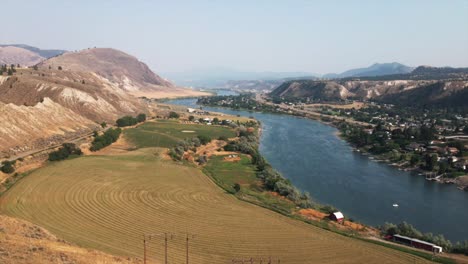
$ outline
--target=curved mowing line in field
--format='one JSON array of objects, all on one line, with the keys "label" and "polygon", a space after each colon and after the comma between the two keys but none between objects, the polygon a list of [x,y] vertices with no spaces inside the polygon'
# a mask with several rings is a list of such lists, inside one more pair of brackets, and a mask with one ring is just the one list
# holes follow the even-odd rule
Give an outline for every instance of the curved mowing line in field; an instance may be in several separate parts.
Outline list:
[{"label": "curved mowing line in field", "polygon": [[[142,233],[175,232],[181,234],[185,232],[197,234],[191,241],[191,263],[231,263],[232,258],[271,256],[281,257],[282,263],[416,263],[424,263],[421,259],[385,248],[340,236],[237,200],[233,196],[226,194],[197,169],[162,161],[149,154],[149,150],[141,150],[141,156],[132,156],[124,163],[122,156],[103,157],[98,156],[81,158],[52,164],[31,174],[16,185],[1,199],[0,210],[9,215],[20,217],[40,225],[61,236],[80,245],[100,249],[116,254],[142,256]],[[182,234],[169,241],[169,263],[183,263],[185,256],[185,239]],[[151,261],[163,259],[163,239],[153,239],[149,245]]]}]

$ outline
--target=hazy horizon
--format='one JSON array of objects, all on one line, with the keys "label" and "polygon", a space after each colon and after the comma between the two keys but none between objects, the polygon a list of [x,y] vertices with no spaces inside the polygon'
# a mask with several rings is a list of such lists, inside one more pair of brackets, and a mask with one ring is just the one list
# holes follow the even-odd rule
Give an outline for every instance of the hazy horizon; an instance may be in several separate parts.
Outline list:
[{"label": "hazy horizon", "polygon": [[7,0],[2,3],[2,9],[13,11],[2,14],[3,20],[12,22],[2,29],[0,44],[26,44],[45,49],[81,50],[90,47],[112,47],[136,56],[156,71],[161,73],[202,71],[209,69],[231,69],[244,72],[303,72],[321,74],[342,72],[354,68],[366,67],[376,63],[398,62],[413,67],[421,65],[463,67],[468,67],[468,1],[346,1],[263,1],[252,3],[248,1],[224,2],[197,1],[151,2],[102,1],[98,3],[90,1],[71,2],[61,1],[20,2]]}]

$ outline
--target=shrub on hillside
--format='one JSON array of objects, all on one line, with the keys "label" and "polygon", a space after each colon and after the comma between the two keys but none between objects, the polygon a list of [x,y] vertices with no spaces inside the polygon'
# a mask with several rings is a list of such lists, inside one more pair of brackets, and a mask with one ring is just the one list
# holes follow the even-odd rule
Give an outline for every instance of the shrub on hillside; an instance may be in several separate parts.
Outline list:
[{"label": "shrub on hillside", "polygon": [[91,144],[90,150],[92,151],[96,151],[108,146],[114,142],[118,139],[121,133],[121,129],[119,128],[115,128],[117,129],[110,128],[101,135],[96,136]]},{"label": "shrub on hillside", "polygon": [[172,111],[169,113],[169,118],[172,118],[177,119],[181,116],[177,113]]},{"label": "shrub on hillside", "polygon": [[1,171],[7,174],[13,173],[15,171],[14,164],[17,162],[15,161],[3,161],[2,164]]},{"label": "shrub on hillside", "polygon": [[137,115],[136,120],[137,118],[137,122],[142,122],[146,121],[146,114],[140,113],[142,114]]},{"label": "shrub on hillside", "polygon": [[51,161],[55,161],[67,159],[70,155],[82,155],[82,153],[81,149],[76,146],[75,144],[71,143],[64,143],[58,150],[53,152],[49,153],[49,157],[48,160]]},{"label": "shrub on hillside", "polygon": [[233,189],[234,189],[236,193],[240,191],[241,189],[241,187],[239,183],[235,183],[233,187]]},{"label": "shrub on hillside", "polygon": [[137,118],[135,118],[131,116],[124,116],[124,117],[117,119],[116,122],[117,126],[120,127],[132,126],[138,123]]},{"label": "shrub on hillside", "polygon": [[200,141],[202,145],[205,145],[209,143],[210,141],[211,143],[211,138],[208,136],[204,135],[200,135],[198,136],[197,136]]}]

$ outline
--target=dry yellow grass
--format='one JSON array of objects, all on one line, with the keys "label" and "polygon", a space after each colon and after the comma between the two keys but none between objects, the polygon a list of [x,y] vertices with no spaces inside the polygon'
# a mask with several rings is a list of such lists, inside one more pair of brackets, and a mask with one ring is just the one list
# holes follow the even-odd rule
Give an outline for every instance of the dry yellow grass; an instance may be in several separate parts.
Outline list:
[{"label": "dry yellow grass", "polygon": [[[184,166],[160,159],[159,149],[141,149],[125,155],[103,156],[88,156],[56,163],[35,171],[9,190],[0,200],[0,212],[21,218],[42,226],[54,233],[81,246],[92,248],[119,255],[142,257],[143,250],[142,237],[144,233],[172,232],[177,234],[169,243],[169,263],[185,263],[184,232],[196,235],[191,240],[190,263],[232,263],[233,258],[263,257],[272,256],[280,259],[282,263],[425,263],[425,260],[397,251],[333,233],[238,200],[219,188],[197,168]],[[160,263],[163,258],[163,239],[157,238],[150,243],[149,257],[152,263]]]},{"label": "dry yellow grass", "polygon": [[84,264],[91,263],[98,263],[102,264],[119,263],[131,264],[142,263],[139,259],[117,257],[94,250],[84,249],[71,244],[58,238],[42,228],[22,220],[0,215],[0,263],[13,263],[17,264],[36,263],[80,263]]}]

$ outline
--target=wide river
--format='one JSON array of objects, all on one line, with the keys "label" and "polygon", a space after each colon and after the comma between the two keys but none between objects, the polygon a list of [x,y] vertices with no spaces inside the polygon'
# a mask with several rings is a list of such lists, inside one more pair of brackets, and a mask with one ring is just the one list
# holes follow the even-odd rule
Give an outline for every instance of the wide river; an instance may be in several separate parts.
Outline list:
[{"label": "wide river", "polygon": [[[376,226],[387,222],[398,223],[405,221],[412,224],[421,231],[441,234],[453,241],[468,240],[468,192],[458,191],[454,185],[444,185],[426,181],[424,177],[401,171],[387,165],[373,161],[367,157],[353,151],[347,143],[336,136],[337,129],[312,120],[283,115],[233,110],[224,108],[203,107],[203,109],[234,115],[252,116],[261,122],[263,131],[261,138],[260,151],[271,165],[301,190],[309,192],[315,201],[324,204],[330,204],[341,210],[345,215],[363,223]],[[168,103],[196,107],[196,99],[169,100]],[[395,202],[400,207],[392,207]]]}]

